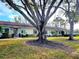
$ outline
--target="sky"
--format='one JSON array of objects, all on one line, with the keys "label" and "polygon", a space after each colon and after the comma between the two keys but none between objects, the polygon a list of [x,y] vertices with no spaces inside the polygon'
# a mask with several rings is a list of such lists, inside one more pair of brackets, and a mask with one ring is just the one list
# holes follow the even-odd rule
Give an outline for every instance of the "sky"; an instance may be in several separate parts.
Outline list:
[{"label": "sky", "polygon": [[0,2],[0,21],[14,21],[13,18],[14,15],[13,14],[12,10],[8,9],[9,8],[5,6],[5,4]]}]

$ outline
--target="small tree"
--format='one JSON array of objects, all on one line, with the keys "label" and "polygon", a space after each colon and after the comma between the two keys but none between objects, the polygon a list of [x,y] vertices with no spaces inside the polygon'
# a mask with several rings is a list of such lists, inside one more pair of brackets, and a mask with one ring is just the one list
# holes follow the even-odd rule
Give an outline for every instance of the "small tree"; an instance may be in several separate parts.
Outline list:
[{"label": "small tree", "polygon": [[[52,15],[56,12],[58,8],[61,4],[63,1],[64,0],[58,0],[60,1],[56,0],[1,0],[1,1],[6,3],[12,8],[19,12],[26,20],[30,22],[31,25],[32,23],[33,27],[35,27],[38,31],[39,37],[37,41],[38,41],[42,42],[46,40],[47,39],[43,36],[45,36],[44,32],[45,30],[45,26]],[[56,5],[56,8],[53,8],[54,5]]]},{"label": "small tree", "polygon": [[[56,19],[54,19],[52,24],[55,25],[55,29],[57,33],[56,33],[57,35],[59,31],[60,32],[62,28],[63,31],[64,29],[65,31],[65,20],[58,16],[57,15]],[[62,26],[63,26],[64,27],[62,27]],[[59,29],[60,29],[60,30],[59,30]]]}]

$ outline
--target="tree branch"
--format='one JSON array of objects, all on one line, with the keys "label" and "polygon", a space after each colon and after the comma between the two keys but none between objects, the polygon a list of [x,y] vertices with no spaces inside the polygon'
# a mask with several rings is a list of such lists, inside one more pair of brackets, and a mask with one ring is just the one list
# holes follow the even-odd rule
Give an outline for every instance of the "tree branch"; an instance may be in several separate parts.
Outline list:
[{"label": "tree branch", "polygon": [[52,1],[49,7],[48,8],[47,12],[46,15],[47,13],[46,17],[49,15],[50,11],[55,3],[56,1],[57,0],[52,0]]},{"label": "tree branch", "polygon": [[46,0],[43,0],[43,4],[42,13],[42,19],[43,17],[42,21],[46,20],[45,19],[45,17],[46,5],[48,1],[49,0],[44,1]]},{"label": "tree branch", "polygon": [[42,20],[40,18],[42,17],[40,13],[38,8],[39,8],[36,4],[35,0],[32,0],[32,1],[34,5],[34,9],[36,13],[39,20]]},{"label": "tree branch", "polygon": [[21,1],[25,8],[23,8],[27,13],[33,20],[37,25],[38,23],[38,22],[35,16],[33,14],[32,16],[29,10],[28,10],[24,2],[21,0]]},{"label": "tree branch", "polygon": [[[24,1],[26,5],[25,6],[25,7],[27,11],[27,7],[31,13],[33,17],[37,19],[33,10],[32,6],[30,6],[31,4],[27,2],[29,1],[25,0]],[[38,19],[38,21],[39,21],[39,20]]]},{"label": "tree branch", "polygon": [[55,9],[48,17],[48,19],[55,13],[63,1],[64,0],[61,0]]},{"label": "tree branch", "polygon": [[[24,2],[22,0],[21,1],[25,8],[24,9],[27,13],[33,20],[37,24],[39,23],[39,20],[38,21],[32,8],[30,5],[31,5],[28,1],[24,0]],[[38,25],[36,26],[39,27]],[[25,2],[25,3],[24,3]]]},{"label": "tree branch", "polygon": [[64,0],[60,0],[59,4],[57,6],[53,12],[54,13],[51,13],[48,17],[47,15],[45,22],[44,20],[44,25],[43,25],[44,27],[47,23],[49,19],[56,11],[63,1]]},{"label": "tree branch", "polygon": [[39,0],[40,5],[39,5],[42,12],[42,2],[43,1]]},{"label": "tree branch", "polygon": [[16,4],[14,4],[12,0],[6,0],[6,1],[10,6],[23,15],[25,19],[27,19],[30,23],[31,24],[37,29],[38,29],[38,28],[35,23],[28,18],[17,6],[16,8]]},{"label": "tree branch", "polygon": [[[67,10],[62,7],[58,7],[59,8],[67,12]],[[57,8],[57,6],[52,6],[56,8]]]}]

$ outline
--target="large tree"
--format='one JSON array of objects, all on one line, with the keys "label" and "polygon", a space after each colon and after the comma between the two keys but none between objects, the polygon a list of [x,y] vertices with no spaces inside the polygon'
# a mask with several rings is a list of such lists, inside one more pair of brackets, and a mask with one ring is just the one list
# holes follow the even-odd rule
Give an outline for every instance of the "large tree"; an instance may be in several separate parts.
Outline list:
[{"label": "large tree", "polygon": [[[66,14],[67,18],[68,16],[70,27],[70,31],[69,40],[74,40],[73,36],[74,28],[74,24],[77,20],[76,8],[76,4],[75,1],[70,0],[66,0],[67,5]],[[74,4],[74,5],[73,6],[73,4]]]},{"label": "large tree", "polygon": [[[68,18],[67,21],[69,22],[70,26],[70,30],[69,39],[67,40],[74,40],[73,36],[74,28],[74,23],[78,22],[78,18],[79,12],[78,13],[79,7],[78,9],[79,5],[79,1],[77,0],[64,0],[63,5],[65,6],[61,7],[58,7],[66,12],[65,13],[66,18]],[[55,5],[54,7],[56,7]]]},{"label": "large tree", "polygon": [[[50,18],[51,16],[52,18],[52,15],[56,12],[58,8],[61,4],[63,1],[64,0],[1,0],[1,1],[6,3],[12,8],[17,11],[28,21],[29,21],[29,23],[33,25],[38,31],[39,36],[38,34],[39,37],[37,41],[42,42],[46,40],[45,33],[44,34],[45,30],[45,26]],[[57,7],[53,8],[54,4],[56,6]]]},{"label": "large tree", "polygon": [[72,18],[73,14],[72,12],[73,12],[71,5],[72,0],[66,0],[65,2],[67,5],[65,13],[66,11],[66,17],[67,15],[70,26],[70,31],[69,40],[73,40],[73,36],[74,24],[74,18]]},{"label": "large tree", "polygon": [[[65,15],[67,19],[68,18],[67,22],[68,21],[70,25],[70,30],[69,39],[67,40],[75,40],[73,38],[74,26],[75,21],[77,21],[77,17],[76,19],[77,16],[75,10],[76,12],[76,2],[75,4],[74,0],[73,1],[71,0],[64,0],[64,5],[63,3],[64,7],[58,7],[65,11]],[[73,6],[73,4],[74,4],[74,5]]]}]

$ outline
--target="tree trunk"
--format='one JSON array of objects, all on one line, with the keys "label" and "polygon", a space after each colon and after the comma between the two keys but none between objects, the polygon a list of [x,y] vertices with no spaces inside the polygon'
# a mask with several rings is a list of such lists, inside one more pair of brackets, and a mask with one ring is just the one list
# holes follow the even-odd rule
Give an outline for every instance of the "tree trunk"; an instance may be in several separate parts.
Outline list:
[{"label": "tree trunk", "polygon": [[73,19],[70,23],[70,31],[69,40],[74,40],[73,36],[74,24]]},{"label": "tree trunk", "polygon": [[41,43],[44,43],[45,42],[47,38],[46,37],[46,32],[45,27],[43,31],[43,27],[41,26],[40,26],[40,30],[37,32],[39,32],[38,35],[38,40],[37,41]]},{"label": "tree trunk", "polygon": [[46,40],[46,35],[40,32],[40,34],[38,36],[38,40],[37,41],[41,42],[39,43],[44,43]]}]

